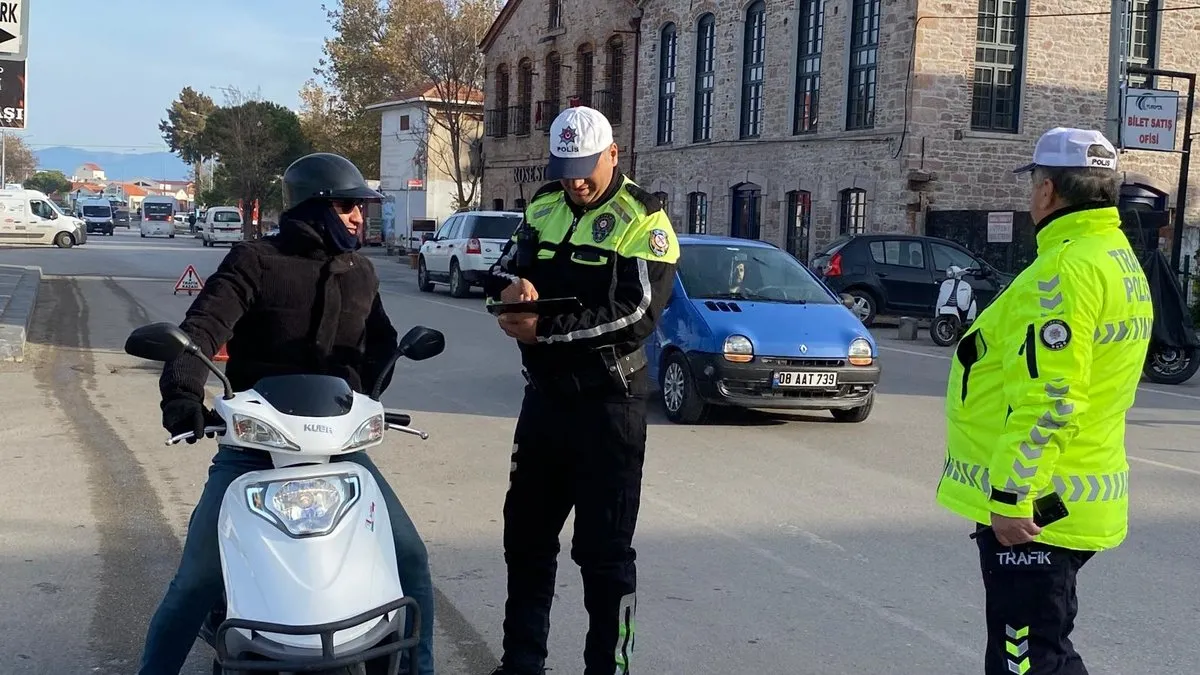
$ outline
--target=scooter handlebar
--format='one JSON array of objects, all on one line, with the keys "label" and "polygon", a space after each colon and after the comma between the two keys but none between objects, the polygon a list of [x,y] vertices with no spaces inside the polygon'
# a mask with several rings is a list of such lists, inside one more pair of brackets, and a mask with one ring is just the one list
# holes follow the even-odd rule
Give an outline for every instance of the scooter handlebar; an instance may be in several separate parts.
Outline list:
[{"label": "scooter handlebar", "polygon": [[[169,438],[165,443],[166,446],[170,446],[186,440],[195,436],[194,432],[187,432]],[[217,434],[225,434],[226,428],[223,424],[218,426],[206,426],[204,430],[204,435],[210,437]]]},{"label": "scooter handlebar", "polygon": [[411,415],[395,410],[389,410],[385,409],[384,413],[385,423],[389,425],[407,426],[411,424]]}]

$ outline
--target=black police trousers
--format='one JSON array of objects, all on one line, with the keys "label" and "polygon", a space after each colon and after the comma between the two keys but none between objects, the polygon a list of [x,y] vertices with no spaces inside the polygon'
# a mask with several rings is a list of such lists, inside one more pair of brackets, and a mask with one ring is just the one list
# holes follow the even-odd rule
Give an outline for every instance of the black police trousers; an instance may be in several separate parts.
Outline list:
[{"label": "black police trousers", "polygon": [[1087,675],[1088,671],[1069,638],[1078,609],[1076,590],[1076,574],[1095,553],[1090,551],[1078,551],[1038,543],[1010,546],[1002,546],[990,529],[977,537],[985,593],[987,634],[984,675]]},{"label": "black police trousers", "polygon": [[555,586],[560,533],[572,507],[576,511],[571,556],[580,568],[589,623],[584,653],[584,675],[610,675],[629,672],[629,658],[633,645],[636,582],[635,551],[632,544],[639,507],[646,436],[647,375],[644,368],[631,376],[628,394],[610,389],[571,393],[527,387],[516,429],[510,471],[510,483],[504,506],[504,552],[507,569],[507,599],[505,611],[502,667],[506,675],[541,675],[546,664],[550,612]]}]

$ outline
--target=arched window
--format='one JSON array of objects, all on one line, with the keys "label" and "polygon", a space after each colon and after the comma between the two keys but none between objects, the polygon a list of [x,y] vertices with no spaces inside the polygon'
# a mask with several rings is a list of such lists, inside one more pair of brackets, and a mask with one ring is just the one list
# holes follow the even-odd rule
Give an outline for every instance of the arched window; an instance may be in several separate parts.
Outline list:
[{"label": "arched window", "polygon": [[866,208],[867,202],[866,191],[860,188],[847,188],[839,192],[840,234],[860,234],[866,232]]},{"label": "arched window", "polygon": [[677,31],[674,23],[668,23],[663,28],[660,35],[659,72],[659,92],[657,142],[660,146],[673,143],[675,104],[677,52]]},{"label": "arched window", "polygon": [[531,60],[527,58],[521,60],[518,65],[517,100],[511,115],[513,124],[512,129],[515,136],[527,136],[530,132],[530,124],[532,109],[533,68]]},{"label": "arched window", "polygon": [[688,211],[687,232],[690,234],[707,234],[707,225],[708,205],[706,193],[697,191],[688,194]]},{"label": "arched window", "polygon": [[661,202],[663,211],[665,213],[669,216],[669,198],[668,194],[664,192],[659,191],[652,194]]},{"label": "arched window", "polygon": [[609,120],[613,124],[620,124],[622,116],[624,79],[624,44],[620,36],[613,36],[605,45],[604,81],[605,89],[600,92],[598,108]]},{"label": "arched window", "polygon": [[546,57],[544,75],[544,99],[538,103],[538,108],[535,115],[538,129],[549,133],[550,126],[561,109],[562,99],[562,89],[561,76],[562,72],[561,55],[557,52],[552,52]]},{"label": "arched window", "polygon": [[743,67],[741,101],[741,138],[756,138],[762,135],[763,107],[763,88],[765,73],[765,2],[758,0],[748,7],[746,14],[743,50]]},{"label": "arched window", "polygon": [[811,227],[811,193],[807,191],[797,190],[787,192],[785,224],[785,249],[803,263],[807,264],[809,252],[809,242]]},{"label": "arched window", "polygon": [[847,130],[873,128],[875,119],[877,62],[880,32],[880,12],[881,0],[852,0],[850,67],[848,77]]},{"label": "arched window", "polygon": [[495,138],[501,138],[507,136],[509,124],[508,119],[510,76],[507,64],[499,64],[496,69],[494,77],[494,86],[493,97],[496,107],[487,111],[486,125],[488,136]]},{"label": "arched window", "polygon": [[797,42],[797,62],[794,109],[793,116],[793,134],[816,132],[818,124],[821,60],[823,45],[823,14],[824,0],[802,0],[800,4],[798,37]]},{"label": "arched window", "polygon": [[697,27],[695,71],[695,88],[693,110],[693,142],[707,141],[712,139],[712,123],[714,103],[715,77],[715,17],[711,14],[705,14],[698,20]]},{"label": "arched window", "polygon": [[746,182],[734,186],[732,190],[730,236],[748,239],[759,239],[761,230],[762,188],[758,184]]},{"label": "arched window", "polygon": [[594,53],[591,45],[582,45],[577,49],[575,73],[576,95],[579,105],[592,107],[592,97],[594,78]]}]

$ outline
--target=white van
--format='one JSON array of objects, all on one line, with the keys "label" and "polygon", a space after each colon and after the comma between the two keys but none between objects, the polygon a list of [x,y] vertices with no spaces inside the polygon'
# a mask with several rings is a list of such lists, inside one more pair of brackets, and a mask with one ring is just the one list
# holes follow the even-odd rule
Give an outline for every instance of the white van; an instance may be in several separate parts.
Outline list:
[{"label": "white van", "polygon": [[174,216],[178,209],[178,202],[174,197],[165,195],[151,195],[144,198],[141,203],[140,209],[142,217],[140,224],[140,237],[145,238],[151,236],[166,236],[174,239],[175,233]]},{"label": "white van", "polygon": [[211,247],[219,243],[226,243],[231,244],[243,241],[243,222],[241,212],[237,207],[220,206],[218,207],[210,207],[205,214],[202,229],[202,238],[204,246]]},{"label": "white van", "polygon": [[0,190],[0,244],[54,244],[61,248],[68,248],[86,243],[87,237],[86,228],[82,220],[65,214],[43,193],[35,190],[15,189]]},{"label": "white van", "polygon": [[84,221],[87,233],[95,232],[102,235],[113,236],[115,227],[114,212],[112,205],[107,198],[86,198],[78,201],[75,208]]}]

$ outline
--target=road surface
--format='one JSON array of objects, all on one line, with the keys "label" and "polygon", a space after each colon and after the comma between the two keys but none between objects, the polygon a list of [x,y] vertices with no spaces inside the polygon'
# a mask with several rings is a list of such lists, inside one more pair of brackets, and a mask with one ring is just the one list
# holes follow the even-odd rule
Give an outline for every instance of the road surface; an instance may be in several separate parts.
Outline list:
[{"label": "road surface", "polygon": [[[704,427],[672,426],[657,409],[652,413],[642,512],[637,539],[640,583],[637,652],[638,672],[665,675],[740,673],[772,675],[981,673],[982,589],[968,526],[937,508],[933,496],[943,460],[942,400],[948,353],[927,341],[896,342],[894,329],[883,328],[883,391],[871,418],[861,425],[836,424],[826,415],[727,413]],[[186,520],[203,483],[213,444],[164,448],[157,403],[158,365],[130,358],[120,350],[131,328],[151,321],[179,321],[190,300],[170,291],[188,263],[207,277],[226,253],[188,238],[145,240],[120,230],[76,249],[0,249],[0,263],[41,265],[46,275],[32,333],[29,362],[0,367],[0,493],[8,497],[0,521],[0,673],[133,673],[146,623],[177,563]],[[487,674],[499,650],[504,588],[500,513],[521,386],[517,351],[475,300],[419,293],[408,265],[378,258],[386,306],[400,330],[419,323],[445,331],[448,348],[433,361],[403,364],[384,402],[413,412],[414,424],[433,435],[424,443],[397,434],[373,453],[428,541],[439,602],[437,646],[442,674]],[[1178,387],[1143,386],[1129,424],[1133,531],[1124,546],[1091,561],[1080,578],[1081,613],[1075,638],[1093,673],[1171,675],[1200,669],[1200,618],[1195,587],[1200,546],[1195,524],[1200,517],[1200,380]],[[585,624],[577,570],[563,552],[552,632],[551,665],[556,673],[578,672]],[[206,673],[207,648],[197,644],[186,673]]]}]

